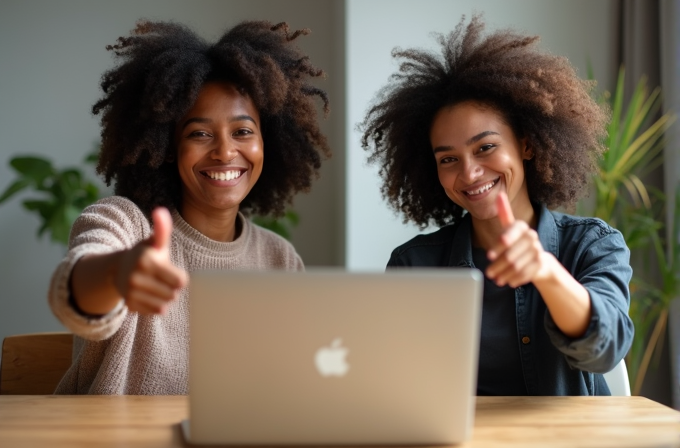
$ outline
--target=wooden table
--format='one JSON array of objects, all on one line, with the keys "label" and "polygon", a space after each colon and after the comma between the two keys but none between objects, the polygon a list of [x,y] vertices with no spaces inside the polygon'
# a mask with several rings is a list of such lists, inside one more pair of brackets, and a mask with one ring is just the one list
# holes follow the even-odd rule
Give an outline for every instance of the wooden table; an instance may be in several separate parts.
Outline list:
[{"label": "wooden table", "polygon": [[[680,413],[643,397],[478,397],[475,424],[472,440],[461,447],[680,447]],[[187,416],[187,398],[183,396],[11,396],[0,396],[0,448],[42,447],[178,447],[189,446],[184,443],[178,423]]]}]

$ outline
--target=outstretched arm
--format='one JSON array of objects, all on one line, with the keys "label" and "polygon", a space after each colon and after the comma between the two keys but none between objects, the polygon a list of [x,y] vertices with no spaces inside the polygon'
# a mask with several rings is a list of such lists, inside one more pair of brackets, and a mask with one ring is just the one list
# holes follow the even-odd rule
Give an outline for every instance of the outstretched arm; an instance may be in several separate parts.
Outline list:
[{"label": "outstretched arm", "polygon": [[535,231],[522,221],[515,221],[507,196],[502,191],[497,200],[498,217],[504,230],[498,241],[487,253],[491,263],[486,272],[487,277],[496,282],[499,286],[508,285],[514,288],[532,282],[541,295],[555,323],[564,334],[573,338],[581,337],[587,330],[591,317],[591,303],[589,293],[562,265],[552,254],[544,250]]}]

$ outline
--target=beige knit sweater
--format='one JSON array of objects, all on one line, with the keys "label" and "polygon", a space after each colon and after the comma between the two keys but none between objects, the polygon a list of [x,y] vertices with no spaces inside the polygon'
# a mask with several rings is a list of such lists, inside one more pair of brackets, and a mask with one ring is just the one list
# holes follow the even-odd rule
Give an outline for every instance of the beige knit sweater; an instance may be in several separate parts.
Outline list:
[{"label": "beige knit sweater", "polygon": [[[59,320],[76,335],[73,363],[55,391],[59,394],[110,394],[161,395],[186,394],[188,389],[189,300],[187,287],[182,290],[178,299],[169,306],[166,314],[149,316],[129,312],[123,302],[107,315],[99,318],[83,316],[69,304],[69,278],[76,261],[84,255],[106,253],[131,247],[141,240],[149,237],[152,231],[150,224],[138,207],[127,199],[115,196],[104,199],[86,208],[73,226],[68,253],[53,274],[48,295],[50,307]],[[170,255],[173,264],[190,272],[202,269],[270,269],[303,270],[303,262],[288,242],[274,233],[256,226],[239,214],[242,225],[242,232],[235,241],[227,243],[211,240],[187,224],[178,213],[174,211]]]}]

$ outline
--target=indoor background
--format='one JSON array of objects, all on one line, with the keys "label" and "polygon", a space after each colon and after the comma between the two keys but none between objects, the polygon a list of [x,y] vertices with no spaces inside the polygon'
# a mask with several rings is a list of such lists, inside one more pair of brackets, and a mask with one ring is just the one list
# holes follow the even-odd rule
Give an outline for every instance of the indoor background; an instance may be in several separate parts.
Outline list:
[{"label": "indoor background", "polygon": [[[383,270],[392,249],[423,230],[405,224],[380,198],[377,168],[367,165],[357,128],[376,92],[398,67],[390,54],[394,47],[438,48],[432,32],[447,33],[465,16],[483,12],[488,29],[511,28],[541,36],[541,48],[568,57],[583,78],[590,62],[600,90],[613,88],[619,65],[625,61],[635,75],[648,74],[652,83],[663,86],[667,107],[680,111],[680,2],[676,0],[309,0],[191,0],[119,0],[115,2],[84,0],[0,0],[0,191],[4,191],[15,177],[7,162],[15,155],[34,154],[48,157],[59,167],[78,165],[99,139],[98,119],[91,114],[91,105],[100,97],[99,82],[102,73],[113,66],[112,54],[104,48],[132,29],[139,18],[183,22],[211,41],[239,21],[250,19],[288,22],[292,29],[311,28],[313,34],[298,39],[298,43],[329,76],[317,85],[329,92],[332,113],[323,122],[334,152],[310,194],[299,196],[292,208],[300,215],[300,224],[293,229],[292,240],[307,266],[340,266],[352,270]],[[36,234],[40,220],[20,207],[22,200],[35,195],[23,193],[0,206],[0,339],[12,334],[64,330],[47,307],[46,292],[51,274],[66,249]],[[680,347],[671,348],[647,382],[642,393],[665,404],[671,404],[673,393],[680,407],[680,369],[671,369],[671,357],[680,365]],[[669,189],[680,181],[680,135],[677,123],[670,134],[660,187]]]}]

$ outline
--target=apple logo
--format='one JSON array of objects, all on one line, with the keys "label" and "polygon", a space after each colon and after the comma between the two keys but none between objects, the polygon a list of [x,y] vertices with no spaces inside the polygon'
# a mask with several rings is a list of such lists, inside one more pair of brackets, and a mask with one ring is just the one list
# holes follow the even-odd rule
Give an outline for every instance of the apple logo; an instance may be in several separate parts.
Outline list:
[{"label": "apple logo", "polygon": [[318,371],[323,377],[335,376],[342,377],[348,372],[349,366],[345,358],[349,351],[346,347],[342,347],[342,338],[337,338],[332,341],[330,346],[320,348],[315,355],[315,364]]}]

